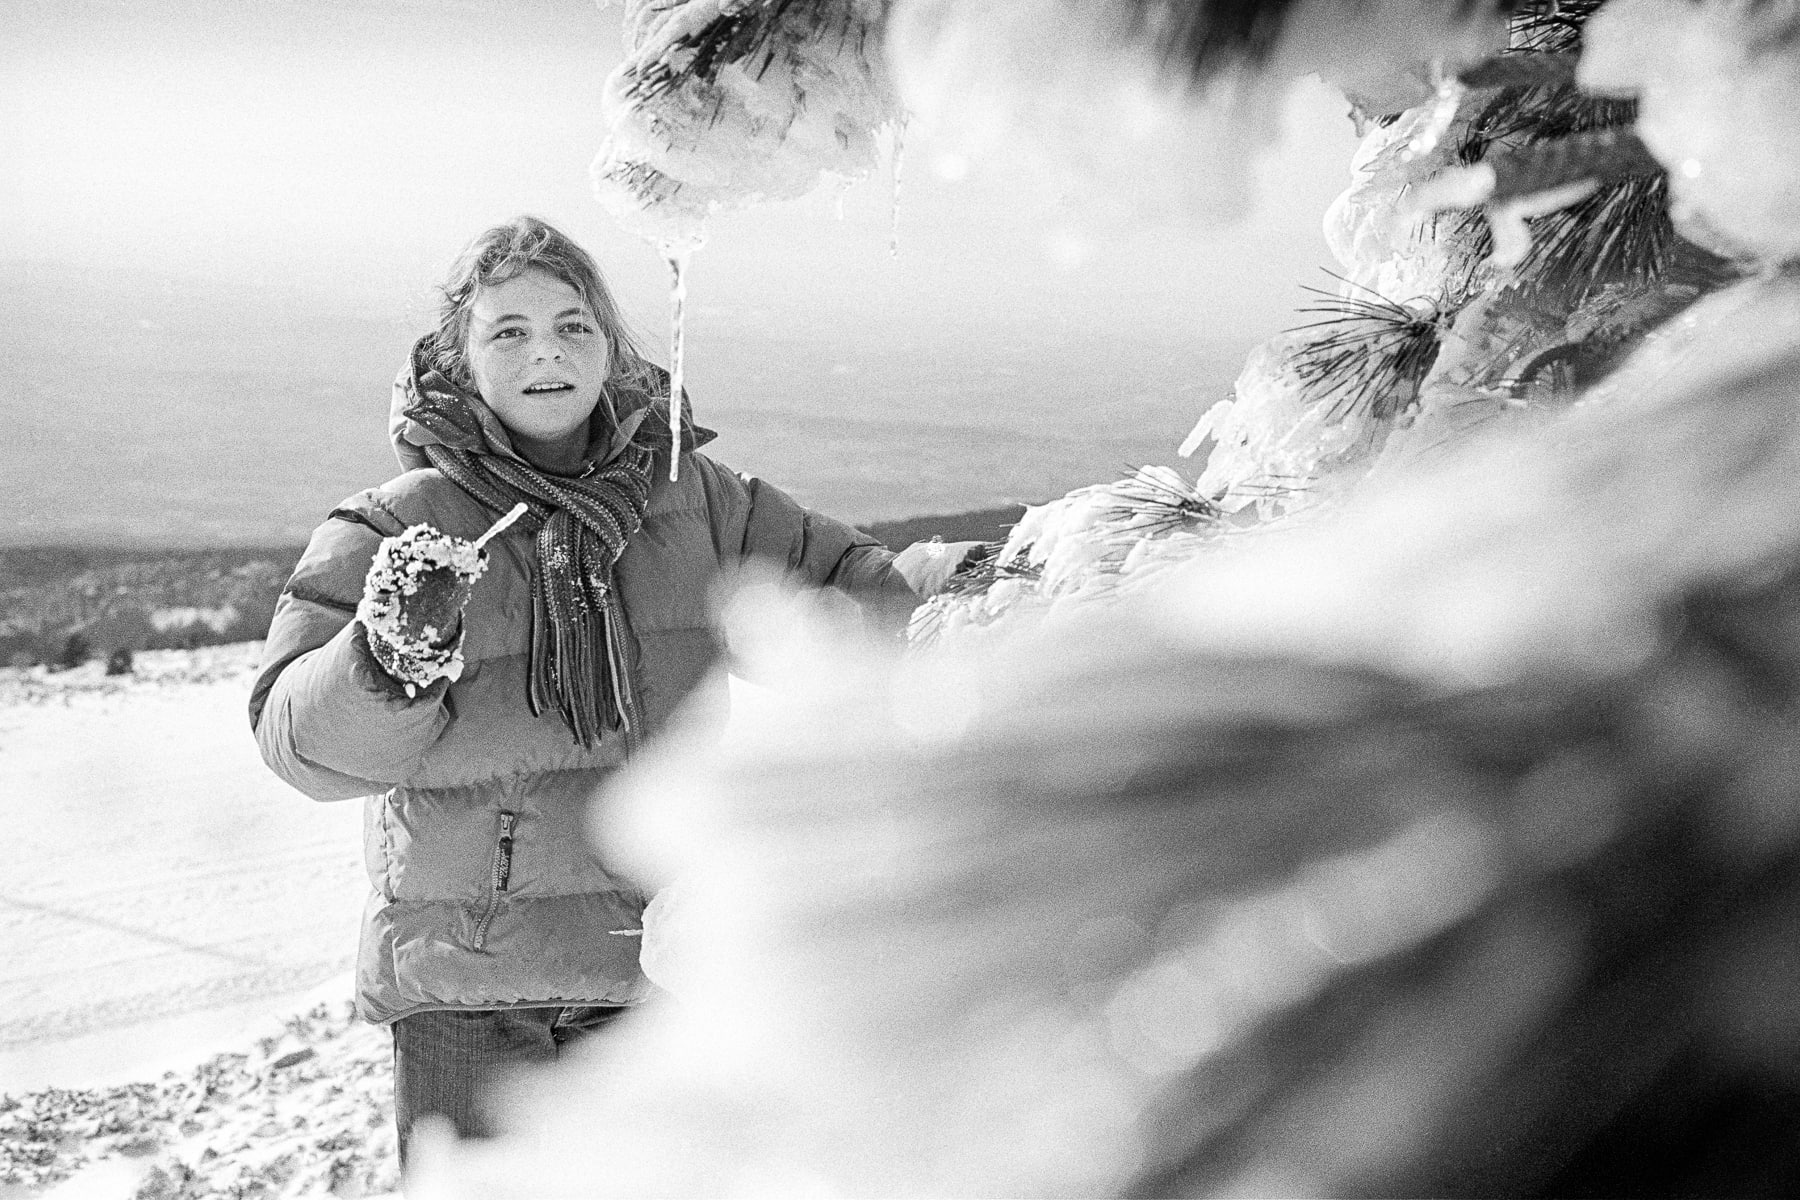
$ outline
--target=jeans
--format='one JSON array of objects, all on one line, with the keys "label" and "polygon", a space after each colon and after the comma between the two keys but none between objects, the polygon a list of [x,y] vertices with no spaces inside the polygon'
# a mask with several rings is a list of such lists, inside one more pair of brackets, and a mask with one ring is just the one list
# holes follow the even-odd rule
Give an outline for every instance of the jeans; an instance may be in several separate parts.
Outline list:
[{"label": "jeans", "polygon": [[392,1023],[395,1051],[395,1111],[400,1159],[404,1168],[411,1132],[417,1120],[434,1115],[447,1119],[461,1138],[483,1138],[495,1135],[486,1104],[486,1093],[496,1076],[520,1065],[554,1061],[563,1046],[606,1026],[627,1010],[621,1007],[559,1006],[509,1009],[429,1011],[404,1017]]}]

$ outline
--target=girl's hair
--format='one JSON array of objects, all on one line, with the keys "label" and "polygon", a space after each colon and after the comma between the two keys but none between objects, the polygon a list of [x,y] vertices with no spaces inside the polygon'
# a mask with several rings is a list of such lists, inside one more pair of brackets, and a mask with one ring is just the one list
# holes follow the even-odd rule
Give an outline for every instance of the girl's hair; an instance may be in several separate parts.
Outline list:
[{"label": "girl's hair", "polygon": [[543,220],[526,215],[488,229],[472,241],[457,260],[441,289],[442,297],[438,327],[433,335],[438,369],[459,386],[475,390],[466,355],[472,308],[479,289],[513,279],[534,267],[575,288],[592,313],[609,347],[609,374],[603,399],[612,406],[615,416],[640,406],[660,393],[661,371],[648,361],[625,321],[593,257],[566,235]]}]

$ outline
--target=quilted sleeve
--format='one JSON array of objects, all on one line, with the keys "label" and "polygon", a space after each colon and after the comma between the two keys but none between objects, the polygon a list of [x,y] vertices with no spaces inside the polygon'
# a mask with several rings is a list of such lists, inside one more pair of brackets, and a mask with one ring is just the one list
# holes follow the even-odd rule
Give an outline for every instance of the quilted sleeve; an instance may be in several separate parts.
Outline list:
[{"label": "quilted sleeve", "polygon": [[355,611],[369,566],[381,538],[398,534],[405,524],[365,493],[347,503],[318,528],[278,601],[249,705],[251,723],[264,760],[284,781],[318,800],[334,800],[374,794],[406,780],[449,721],[444,701],[448,681],[440,680],[411,697],[375,663]]},{"label": "quilted sleeve", "polygon": [[871,536],[832,518],[804,508],[779,488],[751,475],[740,474],[697,454],[690,456],[702,472],[717,544],[725,561],[767,560],[810,586],[835,588],[854,598],[881,624],[899,627],[923,598],[895,564],[896,557]]}]

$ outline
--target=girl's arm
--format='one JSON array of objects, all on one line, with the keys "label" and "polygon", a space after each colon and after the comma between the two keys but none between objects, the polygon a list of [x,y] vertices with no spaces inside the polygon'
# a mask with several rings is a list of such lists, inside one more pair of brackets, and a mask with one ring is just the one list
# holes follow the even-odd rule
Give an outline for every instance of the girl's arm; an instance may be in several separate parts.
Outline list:
[{"label": "girl's arm", "polygon": [[278,601],[250,702],[250,719],[265,762],[289,784],[318,800],[344,799],[380,792],[410,776],[424,752],[438,739],[450,718],[443,703],[448,681],[440,680],[411,696],[376,664],[355,611],[373,555],[383,536],[396,535],[405,523],[373,502],[343,507],[318,528]]},{"label": "girl's arm", "polygon": [[778,488],[755,477],[734,472],[700,454],[688,456],[700,466],[722,555],[772,560],[793,575],[814,586],[831,587],[849,594],[879,619],[898,628],[922,600],[939,591],[977,543],[919,543],[898,554],[887,550],[878,540],[842,522],[803,507]]}]

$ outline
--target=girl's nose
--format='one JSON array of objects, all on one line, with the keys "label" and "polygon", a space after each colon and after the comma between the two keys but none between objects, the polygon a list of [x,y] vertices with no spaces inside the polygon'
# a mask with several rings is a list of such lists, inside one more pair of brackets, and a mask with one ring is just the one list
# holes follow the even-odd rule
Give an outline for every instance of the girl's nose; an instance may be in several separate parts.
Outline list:
[{"label": "girl's nose", "polygon": [[535,361],[548,361],[559,360],[564,356],[561,346],[556,343],[554,338],[546,336],[534,338],[533,349],[533,356]]}]

